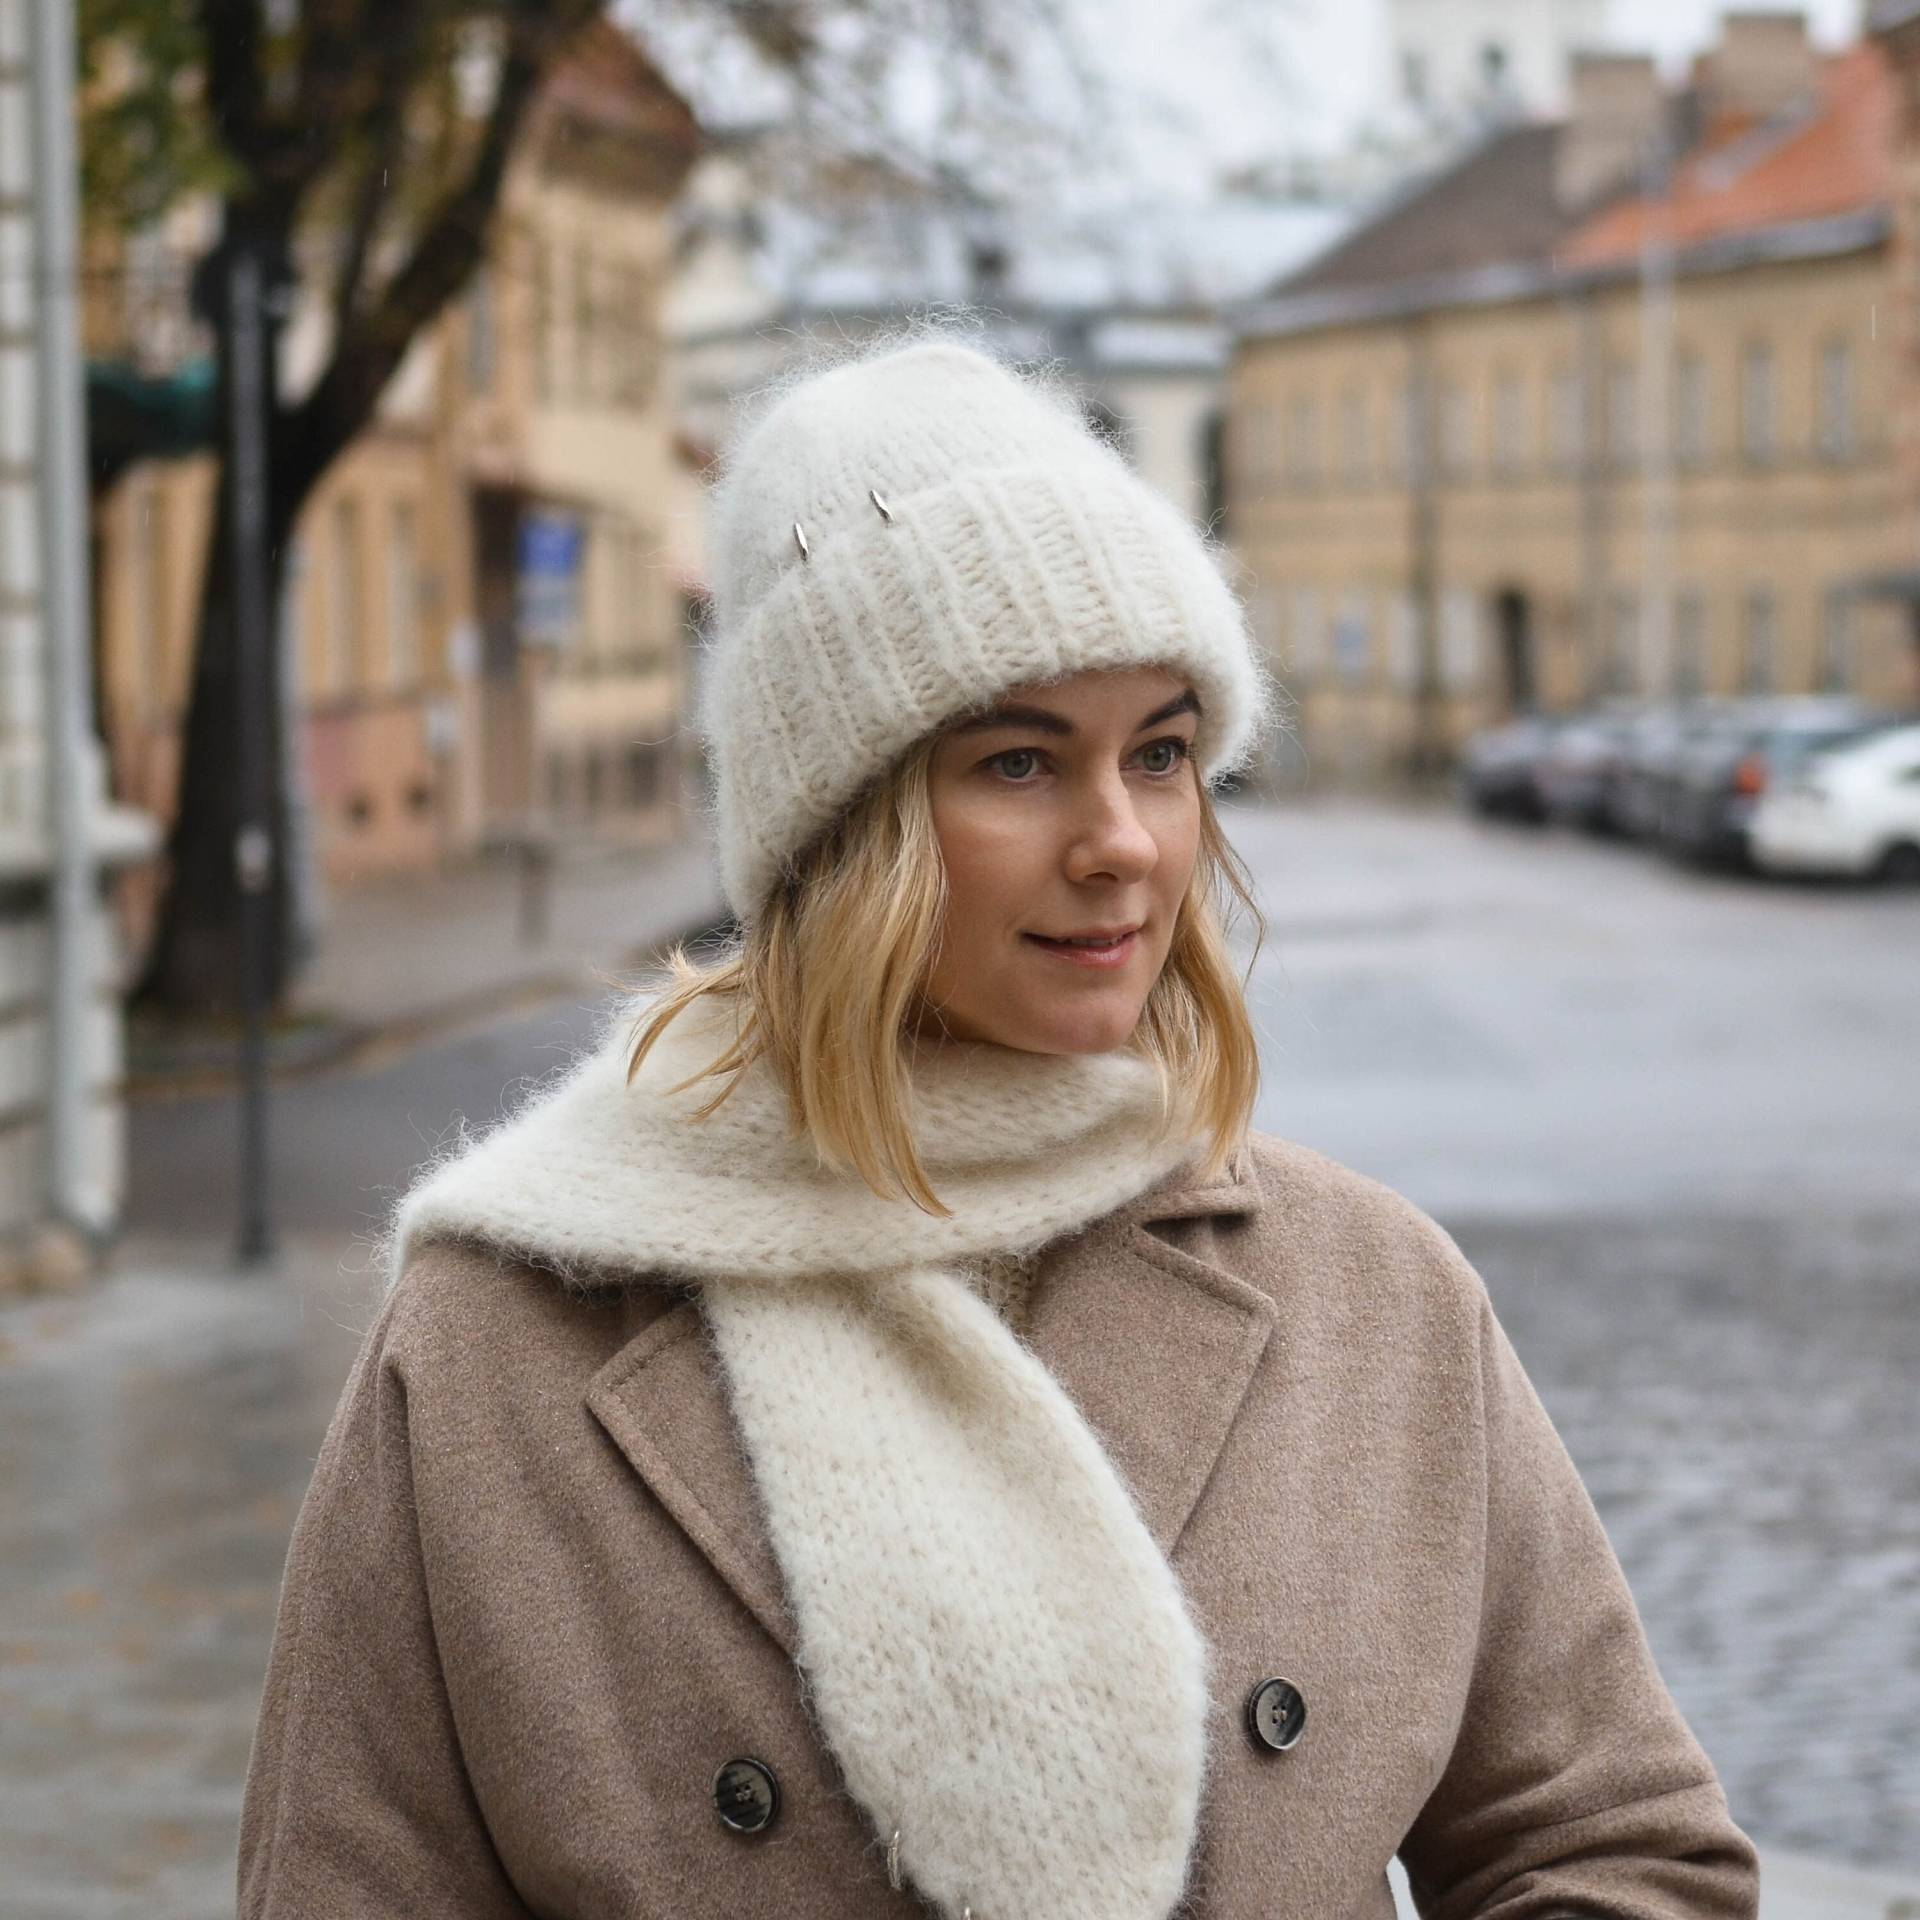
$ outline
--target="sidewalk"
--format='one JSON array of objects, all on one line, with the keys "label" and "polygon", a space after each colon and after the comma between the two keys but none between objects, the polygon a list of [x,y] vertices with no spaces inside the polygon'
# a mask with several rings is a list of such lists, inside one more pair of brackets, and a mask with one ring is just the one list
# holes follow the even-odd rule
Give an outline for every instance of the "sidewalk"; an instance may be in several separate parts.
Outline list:
[{"label": "sidewalk", "polygon": [[439,875],[374,881],[332,895],[320,946],[295,989],[295,1008],[361,1027],[411,1026],[488,1002],[532,992],[562,992],[593,983],[595,969],[617,971],[646,965],[654,949],[723,916],[724,908],[711,849],[703,833],[691,826],[682,841],[658,847],[585,840],[559,842],[546,883],[545,929],[522,928],[526,882],[513,855],[494,856]]},{"label": "sidewalk", "polygon": [[[574,992],[598,993],[609,976],[631,976],[649,968],[672,942],[723,921],[726,913],[711,847],[698,822],[677,843],[652,847],[582,839],[557,843],[545,878],[532,880],[514,854],[489,855],[442,872],[379,878],[330,894],[316,953],[294,983],[287,1019],[271,1038],[272,1072],[281,1079],[345,1064],[373,1049],[414,1044],[459,1025]],[[233,1070],[233,1040],[136,1031],[130,1037],[130,1090],[136,1097],[204,1091],[225,1083]]]}]

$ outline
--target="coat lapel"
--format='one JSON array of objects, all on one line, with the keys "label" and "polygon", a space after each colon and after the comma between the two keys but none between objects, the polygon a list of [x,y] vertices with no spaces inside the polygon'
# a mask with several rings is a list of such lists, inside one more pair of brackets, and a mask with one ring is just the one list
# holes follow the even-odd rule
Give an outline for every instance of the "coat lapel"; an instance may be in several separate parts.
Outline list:
[{"label": "coat lapel", "polygon": [[[1270,1297],[1217,1264],[1151,1233],[1153,1223],[1257,1212],[1263,1198],[1244,1147],[1222,1178],[1198,1184],[1182,1169],[1054,1249],[1041,1264],[1029,1343],[1083,1414],[1128,1486],[1156,1543],[1171,1555],[1208,1480],[1270,1338],[1277,1312]],[[791,1657],[795,1653],[794,1623],[717,1362],[698,1306],[688,1299],[665,1311],[625,1345],[589,1382],[585,1403],[626,1460],[761,1625]]]}]

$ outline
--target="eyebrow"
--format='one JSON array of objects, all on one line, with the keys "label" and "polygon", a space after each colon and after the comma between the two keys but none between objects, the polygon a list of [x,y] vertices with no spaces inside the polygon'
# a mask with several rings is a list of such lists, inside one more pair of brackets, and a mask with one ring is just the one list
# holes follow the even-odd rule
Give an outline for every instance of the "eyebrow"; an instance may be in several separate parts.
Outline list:
[{"label": "eyebrow", "polygon": [[[955,734],[970,734],[1008,727],[1021,726],[1057,736],[1071,736],[1076,730],[1070,719],[1046,709],[1019,705],[1009,705],[959,721],[949,730]],[[1201,703],[1194,689],[1189,687],[1183,693],[1147,715],[1138,723],[1134,731],[1140,731],[1186,712],[1201,715]]]}]

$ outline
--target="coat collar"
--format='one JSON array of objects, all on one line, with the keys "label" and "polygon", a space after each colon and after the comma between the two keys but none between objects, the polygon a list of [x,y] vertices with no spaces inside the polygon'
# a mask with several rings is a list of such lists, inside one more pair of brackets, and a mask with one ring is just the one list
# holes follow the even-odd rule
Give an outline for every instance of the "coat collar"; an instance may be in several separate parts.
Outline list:
[{"label": "coat collar", "polygon": [[[1269,1296],[1219,1265],[1151,1234],[1154,1222],[1257,1212],[1263,1202],[1248,1146],[1242,1146],[1222,1177],[1197,1183],[1184,1167],[1050,1250],[1040,1264],[1029,1344],[1077,1406],[1127,1484],[1156,1543],[1171,1556],[1212,1470],[1272,1334],[1277,1311]],[[622,1455],[766,1631],[792,1656],[796,1639],[776,1560],[698,1306],[685,1299],[654,1319],[592,1377],[585,1403]]]}]

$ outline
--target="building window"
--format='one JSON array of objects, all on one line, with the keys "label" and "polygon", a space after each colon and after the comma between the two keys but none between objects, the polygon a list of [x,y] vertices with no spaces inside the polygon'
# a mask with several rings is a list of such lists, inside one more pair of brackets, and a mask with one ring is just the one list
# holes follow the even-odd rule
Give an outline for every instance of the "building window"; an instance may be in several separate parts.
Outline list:
[{"label": "building window", "polygon": [[1829,589],[1823,602],[1819,653],[1816,664],[1814,691],[1843,693],[1851,690],[1854,678],[1854,600],[1844,589]]},{"label": "building window", "polygon": [[1414,483],[1416,453],[1420,440],[1419,401],[1417,384],[1410,380],[1400,384],[1387,418],[1388,468],[1397,480],[1410,485]]},{"label": "building window", "polygon": [[1676,697],[1689,698],[1703,693],[1706,683],[1706,628],[1704,599],[1698,588],[1682,588],[1675,596],[1673,615],[1671,686]]},{"label": "building window", "polygon": [[1607,432],[1609,461],[1617,467],[1628,467],[1637,460],[1640,441],[1638,409],[1638,386],[1634,369],[1629,365],[1617,365],[1609,369],[1607,392]]},{"label": "building window", "polygon": [[636,810],[643,810],[655,805],[660,793],[660,750],[655,746],[643,743],[633,743],[627,749],[625,759],[627,805]]},{"label": "building window", "polygon": [[1708,454],[1708,395],[1706,362],[1699,352],[1688,350],[1677,355],[1674,370],[1673,421],[1673,453],[1676,464],[1695,469],[1705,464]]},{"label": "building window", "polygon": [[1478,683],[1480,672],[1480,620],[1478,599],[1471,591],[1461,588],[1447,588],[1440,600],[1438,628],[1438,663],[1441,686],[1453,692],[1468,692]]},{"label": "building window", "polygon": [[1367,598],[1363,591],[1355,590],[1346,594],[1334,623],[1332,638],[1333,663],[1341,678],[1350,682],[1360,682],[1366,678],[1371,664],[1372,645]]},{"label": "building window", "polygon": [[336,499],[333,510],[332,567],[326,688],[334,697],[345,697],[355,689],[362,592],[361,520],[358,500],[350,495]]},{"label": "building window", "polygon": [[647,297],[647,279],[643,268],[637,265],[622,266],[616,278],[617,296],[615,318],[619,357],[617,376],[619,403],[635,410],[643,406],[652,388],[657,357],[649,321],[651,310]]},{"label": "building window", "polygon": [[1745,347],[1741,364],[1741,433],[1743,454],[1750,462],[1763,463],[1773,459],[1775,442],[1773,353],[1769,345],[1757,342]]},{"label": "building window", "polygon": [[576,400],[592,401],[597,391],[597,366],[598,344],[595,320],[592,255],[584,245],[576,249],[573,264],[573,395]]},{"label": "building window", "polygon": [[483,260],[475,269],[468,285],[466,301],[466,376],[468,388],[477,393],[488,393],[493,385],[497,343],[494,278],[489,264]]},{"label": "building window", "polygon": [[1471,467],[1470,414],[1468,395],[1461,383],[1449,381],[1440,386],[1438,398],[1439,447],[1442,470],[1447,477],[1457,479],[1466,477]]},{"label": "building window", "polygon": [[1639,679],[1637,668],[1640,634],[1640,613],[1638,597],[1632,590],[1620,589],[1611,594],[1609,609],[1609,641],[1603,673],[1603,691],[1617,695],[1631,694]]},{"label": "building window", "polygon": [[1323,618],[1320,592],[1312,586],[1300,586],[1293,589],[1291,613],[1291,665],[1294,671],[1304,677],[1315,677],[1325,669],[1327,656],[1327,636]]},{"label": "building window", "polygon": [[282,695],[290,713],[298,714],[304,703],[302,685],[307,667],[305,606],[308,566],[307,539],[296,534],[282,552],[278,612],[278,641],[283,674]]},{"label": "building window", "polygon": [[1774,596],[1770,588],[1758,587],[1749,590],[1746,598],[1740,683],[1742,692],[1764,694],[1774,691],[1777,642],[1777,616]]},{"label": "building window", "polygon": [[1342,471],[1347,483],[1356,486],[1363,485],[1368,478],[1367,408],[1364,394],[1356,389],[1343,394],[1340,409],[1340,438]]},{"label": "building window", "polygon": [[419,682],[418,616],[420,595],[415,507],[411,502],[398,501],[391,508],[387,551],[388,571],[388,635],[390,680],[395,690],[412,690]]},{"label": "building window", "polygon": [[139,707],[144,718],[158,716],[173,700],[170,637],[174,599],[168,494],[163,483],[155,481],[140,488],[135,496],[131,533],[135,667]]},{"label": "building window", "polygon": [[1239,486],[1250,495],[1259,498],[1279,475],[1279,408],[1272,402],[1255,402],[1247,405],[1236,415],[1229,430],[1232,443],[1236,450],[1235,461]]},{"label": "building window", "polygon": [[1413,691],[1419,684],[1421,673],[1421,633],[1419,613],[1412,592],[1401,590],[1390,597],[1387,607],[1385,665],[1389,683],[1402,691]]},{"label": "building window", "polygon": [[1286,445],[1286,468],[1288,480],[1296,485],[1310,485],[1316,482],[1319,474],[1318,445],[1319,426],[1317,404],[1308,396],[1299,396],[1292,401],[1288,410]]},{"label": "building window", "polygon": [[1552,452],[1555,463],[1564,473],[1576,470],[1582,461],[1585,443],[1582,384],[1576,368],[1561,368],[1552,373],[1550,387],[1550,424]]},{"label": "building window", "polygon": [[1526,443],[1525,392],[1519,374],[1509,371],[1498,375],[1494,388],[1493,463],[1496,471],[1507,478],[1517,475],[1524,467]]},{"label": "building window", "polygon": [[1852,354],[1848,341],[1834,339],[1822,345],[1819,358],[1816,438],[1818,453],[1828,461],[1846,460],[1853,452],[1853,423],[1854,407]]},{"label": "building window", "polygon": [[530,247],[531,340],[534,395],[542,403],[552,399],[556,320],[553,259],[550,245],[537,239]]}]

